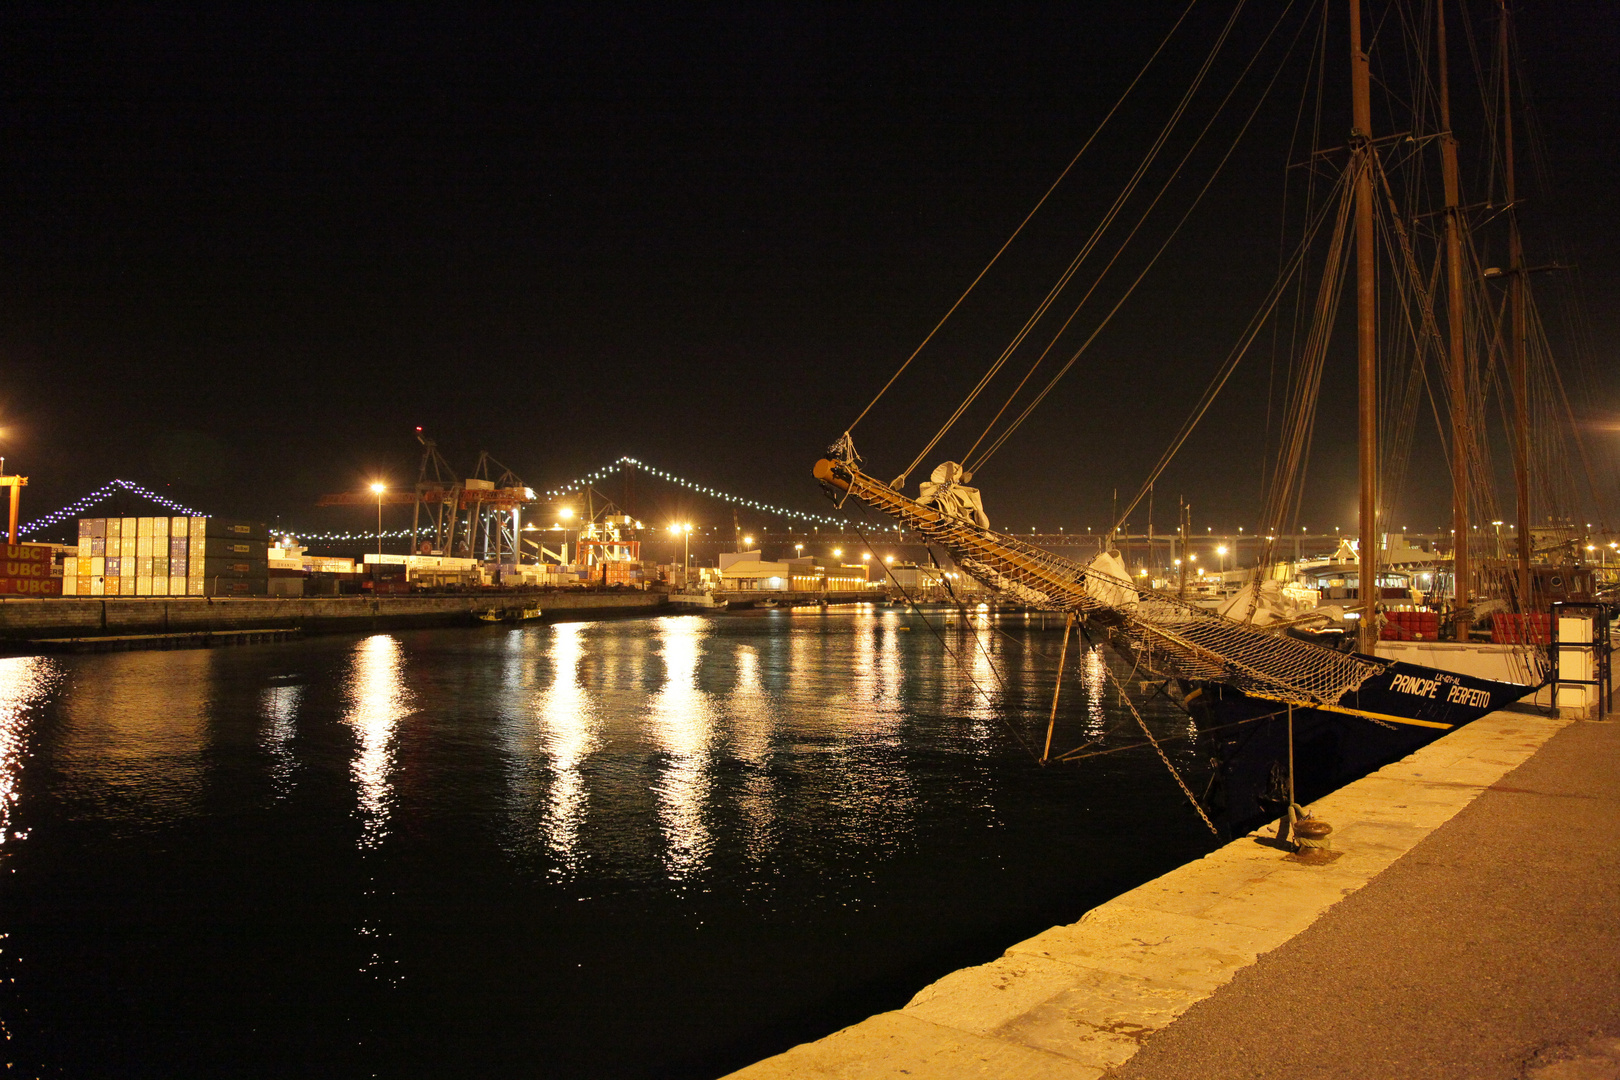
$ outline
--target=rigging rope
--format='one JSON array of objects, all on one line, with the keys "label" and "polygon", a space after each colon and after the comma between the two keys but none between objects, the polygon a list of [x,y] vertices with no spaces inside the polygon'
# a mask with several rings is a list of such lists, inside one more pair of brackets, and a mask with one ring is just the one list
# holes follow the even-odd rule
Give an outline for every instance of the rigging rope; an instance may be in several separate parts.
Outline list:
[{"label": "rigging rope", "polygon": [[[1245,2],[1239,0],[1195,77],[1127,182],[1064,271],[1007,346],[900,477],[905,478],[926,458],[990,383],[1068,285],[1081,266],[1111,227],[1146,175],[1184,115],[1228,38]],[[1097,280],[1100,281],[1118,257],[1118,252]],[[1140,219],[1131,235],[1141,226]],[[1156,197],[1149,210],[1159,201]]]},{"label": "rigging rope", "polygon": [[[1132,295],[1178,235],[1222,171],[1246,134],[1281,74],[1280,65],[1222,157],[1181,217],[1125,291],[1077,350],[1018,416],[967,469],[977,473],[1021,425],[1088,349]],[[1298,31],[1289,48],[1290,53],[1299,36]],[[1267,36],[1267,42],[1275,31],[1276,25]]]},{"label": "rigging rope", "polygon": [[993,266],[1076,165],[1157,59],[1199,0],[1190,0],[1137,74],[1074,156],[1013,232],[940,320],[849,426],[845,432],[852,431],[879,401]]}]

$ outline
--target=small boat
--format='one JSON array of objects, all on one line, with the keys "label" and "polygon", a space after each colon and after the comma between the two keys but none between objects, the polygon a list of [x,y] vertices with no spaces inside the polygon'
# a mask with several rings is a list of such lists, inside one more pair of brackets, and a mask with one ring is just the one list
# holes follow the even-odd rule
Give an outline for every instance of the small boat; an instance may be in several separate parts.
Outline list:
[{"label": "small boat", "polygon": [[478,620],[489,623],[510,622],[518,622],[539,619],[542,615],[542,610],[537,607],[527,607],[519,609],[505,609],[493,607],[485,611],[474,613]]},{"label": "small boat", "polygon": [[724,610],[728,605],[728,601],[711,593],[693,590],[672,592],[668,597],[669,603],[712,610]]}]

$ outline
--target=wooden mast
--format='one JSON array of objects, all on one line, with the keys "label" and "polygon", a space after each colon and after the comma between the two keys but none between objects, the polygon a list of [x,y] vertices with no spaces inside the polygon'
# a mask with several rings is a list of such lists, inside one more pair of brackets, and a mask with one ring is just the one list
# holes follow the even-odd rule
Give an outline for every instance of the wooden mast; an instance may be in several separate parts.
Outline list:
[{"label": "wooden mast", "polygon": [[1358,382],[1359,428],[1358,453],[1360,480],[1359,517],[1360,544],[1358,573],[1361,614],[1358,625],[1358,651],[1372,656],[1379,636],[1377,571],[1378,527],[1377,516],[1377,332],[1376,269],[1373,225],[1372,156],[1369,63],[1362,45],[1361,0],[1349,0],[1353,112],[1351,167],[1355,170],[1356,221]]},{"label": "wooden mast", "polygon": [[1527,613],[1535,609],[1530,576],[1531,534],[1530,530],[1528,456],[1528,393],[1526,363],[1525,271],[1521,236],[1517,219],[1516,188],[1510,69],[1508,12],[1505,0],[1500,0],[1499,37],[1502,74],[1502,107],[1505,178],[1509,239],[1510,336],[1508,364],[1514,402],[1513,462],[1516,485],[1517,560],[1519,609]]},{"label": "wooden mast", "polygon": [[1451,467],[1453,487],[1454,599],[1459,612],[1454,630],[1457,641],[1468,641],[1473,617],[1462,612],[1471,605],[1472,583],[1469,543],[1471,535],[1468,498],[1468,457],[1471,440],[1469,424],[1469,389],[1462,268],[1460,190],[1456,140],[1452,131],[1444,0],[1436,2],[1443,190],[1445,203],[1445,238],[1447,267],[1450,411],[1452,443]]}]

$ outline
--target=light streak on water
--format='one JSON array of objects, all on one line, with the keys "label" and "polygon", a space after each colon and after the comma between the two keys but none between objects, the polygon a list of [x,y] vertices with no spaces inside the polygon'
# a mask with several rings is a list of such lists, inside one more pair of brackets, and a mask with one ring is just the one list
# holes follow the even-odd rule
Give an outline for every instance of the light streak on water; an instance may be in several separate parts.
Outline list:
[{"label": "light streak on water", "polygon": [[13,835],[11,827],[13,810],[20,796],[19,784],[27,747],[28,715],[32,707],[43,699],[60,677],[60,671],[51,660],[41,657],[14,657],[0,659],[0,846],[13,839],[22,839],[21,835]]},{"label": "light streak on water", "polygon": [[412,712],[412,697],[404,681],[400,642],[390,635],[380,634],[363,639],[355,648],[347,688],[348,709],[343,720],[354,729],[357,742],[350,772],[358,788],[358,811],[362,825],[359,847],[366,850],[377,848],[387,835],[393,796],[392,777],[395,765],[395,731],[399,721]]},{"label": "light streak on water", "polygon": [[697,680],[703,642],[712,627],[710,621],[686,615],[655,619],[655,631],[664,664],[664,682],[650,704],[650,728],[656,744],[664,756],[664,768],[656,786],[660,823],[665,842],[663,858],[670,881],[688,880],[705,870],[714,844],[704,815],[711,785],[708,746],[714,735],[716,711],[708,695],[699,688]]},{"label": "light streak on water", "polygon": [[265,721],[261,736],[261,744],[271,757],[270,780],[278,797],[285,797],[294,785],[293,775],[297,764],[292,743],[296,733],[298,711],[304,690],[300,685],[274,685],[264,689],[261,696],[261,713]]},{"label": "light streak on water", "polygon": [[565,875],[578,870],[580,835],[586,819],[588,795],[582,766],[601,742],[597,729],[596,703],[581,679],[580,666],[585,654],[585,624],[565,623],[553,627],[548,646],[553,678],[549,687],[537,697],[535,719],[548,760],[551,779],[541,824],[547,848]]}]

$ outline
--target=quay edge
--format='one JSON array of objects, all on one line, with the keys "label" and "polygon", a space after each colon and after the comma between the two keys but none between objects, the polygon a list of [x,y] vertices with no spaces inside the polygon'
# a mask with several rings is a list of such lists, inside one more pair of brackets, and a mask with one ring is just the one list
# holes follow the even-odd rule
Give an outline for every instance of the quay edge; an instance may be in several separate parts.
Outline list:
[{"label": "quay edge", "polygon": [[1151,1037],[1269,953],[1301,934],[1330,908],[1361,889],[1536,753],[1573,720],[1511,709],[1489,714],[1402,759],[1311,804],[1312,814],[1333,825],[1332,846],[1339,855],[1326,865],[1305,865],[1253,833],[1108,901],[1072,924],[1056,926],[1011,947],[996,961],[950,973],[918,992],[907,1004],[731,1073],[726,1080],[822,1077],[854,1080],[907,1074],[942,1079],[991,1076],[1048,1080],[1097,1080],[1126,1064]]},{"label": "quay edge", "polygon": [[516,596],[495,596],[472,594],[363,597],[247,598],[195,598],[191,597],[0,599],[0,642],[17,649],[33,639],[301,628],[306,633],[356,631],[470,623],[475,613],[525,603],[540,605],[546,619],[641,615],[667,610],[663,593],[571,593],[561,592]]}]

